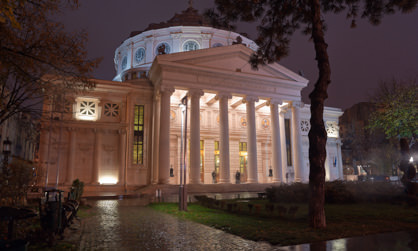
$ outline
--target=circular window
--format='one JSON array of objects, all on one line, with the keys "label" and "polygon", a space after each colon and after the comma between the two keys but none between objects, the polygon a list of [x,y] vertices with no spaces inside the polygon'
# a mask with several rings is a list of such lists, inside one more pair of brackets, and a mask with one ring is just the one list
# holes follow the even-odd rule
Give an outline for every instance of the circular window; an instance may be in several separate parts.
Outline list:
[{"label": "circular window", "polygon": [[196,41],[190,40],[188,41],[186,41],[183,45],[183,51],[190,51],[197,50],[199,49],[199,45]]},{"label": "circular window", "polygon": [[141,47],[141,48],[138,49],[135,54],[135,59],[137,63],[139,63],[143,61],[145,57],[145,49]]},{"label": "circular window", "polygon": [[122,65],[122,70],[126,69],[127,65],[127,56],[124,56],[122,60],[122,64],[121,67]]},{"label": "circular window", "polygon": [[171,53],[170,52],[170,47],[168,43],[164,42],[162,43],[160,43],[156,48],[156,55],[167,54]]},{"label": "circular window", "polygon": [[221,47],[224,45],[220,43],[215,43],[215,45],[214,43],[212,47]]}]

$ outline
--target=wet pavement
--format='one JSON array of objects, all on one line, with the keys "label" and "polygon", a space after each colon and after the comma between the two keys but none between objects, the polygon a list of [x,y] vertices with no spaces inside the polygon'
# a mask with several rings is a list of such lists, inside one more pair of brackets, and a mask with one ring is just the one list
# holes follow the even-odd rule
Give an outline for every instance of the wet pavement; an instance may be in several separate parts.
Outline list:
[{"label": "wet pavement", "polygon": [[105,200],[89,201],[88,204],[92,205],[95,211],[93,216],[83,220],[80,228],[79,246],[80,250],[418,250],[417,241],[418,232],[406,232],[388,233],[370,236],[334,240],[325,242],[284,247],[274,246],[264,242],[256,242],[244,239],[204,225],[176,218],[172,216],[158,212],[144,206],[144,201],[139,199],[126,199],[124,200]]},{"label": "wet pavement", "polygon": [[80,250],[194,250],[282,250],[274,247],[267,243],[257,242],[246,240],[241,238],[210,227],[192,222],[179,219],[166,214],[161,213],[146,207],[140,206],[141,202],[138,200],[131,199],[127,200],[101,200],[88,203],[97,208],[97,213],[93,216],[83,221],[82,228],[80,246]]}]

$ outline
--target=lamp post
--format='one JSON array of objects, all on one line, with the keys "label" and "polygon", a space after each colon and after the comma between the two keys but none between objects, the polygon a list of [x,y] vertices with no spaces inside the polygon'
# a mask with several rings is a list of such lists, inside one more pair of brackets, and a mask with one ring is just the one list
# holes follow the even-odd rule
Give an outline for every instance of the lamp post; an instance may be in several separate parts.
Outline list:
[{"label": "lamp post", "polygon": [[3,141],[3,157],[4,155],[3,164],[3,174],[5,178],[6,182],[6,184],[8,183],[9,173],[8,162],[8,158],[11,153],[11,141],[10,141],[7,136],[6,140]]},{"label": "lamp post", "polygon": [[182,117],[181,122],[181,142],[180,165],[180,177],[179,198],[179,210],[182,211],[187,211],[187,202],[186,179],[186,165],[187,133],[187,96],[185,96],[181,101],[180,108],[181,106],[181,113]]}]

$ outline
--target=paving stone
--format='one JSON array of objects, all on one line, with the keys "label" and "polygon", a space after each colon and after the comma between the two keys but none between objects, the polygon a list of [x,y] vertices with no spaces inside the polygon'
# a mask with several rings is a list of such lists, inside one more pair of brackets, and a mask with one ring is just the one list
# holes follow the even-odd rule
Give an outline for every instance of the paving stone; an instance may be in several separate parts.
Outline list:
[{"label": "paving stone", "polygon": [[95,208],[96,212],[94,216],[84,220],[81,231],[80,250],[284,250],[279,247],[274,247],[267,243],[250,241],[224,232],[220,230],[212,228],[196,223],[179,219],[169,215],[161,213],[141,205],[137,199],[132,199],[128,200],[100,200],[93,202],[89,202]]}]

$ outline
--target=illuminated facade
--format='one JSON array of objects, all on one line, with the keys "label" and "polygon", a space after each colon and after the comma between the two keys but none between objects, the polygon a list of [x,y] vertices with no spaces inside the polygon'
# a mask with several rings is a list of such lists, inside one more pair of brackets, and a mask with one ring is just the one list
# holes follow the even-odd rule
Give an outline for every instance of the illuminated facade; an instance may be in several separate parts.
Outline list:
[{"label": "illuminated facade", "polygon": [[[88,189],[113,190],[151,184],[179,184],[181,130],[181,109],[179,105],[183,97],[188,96],[187,182],[192,184],[235,183],[308,182],[309,164],[308,156],[309,106],[301,103],[301,90],[308,85],[308,80],[276,63],[260,66],[258,70],[253,70],[248,62],[251,55],[257,47],[254,42],[236,33],[209,27],[194,9],[190,8],[167,22],[149,26],[145,31],[134,33],[117,48],[115,54],[116,75],[113,81],[97,80],[96,89],[77,96],[66,96],[67,111],[62,120],[44,121],[40,148],[41,158],[48,172],[48,183],[53,184],[58,174],[59,185],[69,185],[73,179],[78,178],[86,183]],[[328,134],[326,170],[327,180],[343,179],[338,122],[338,118],[342,113],[340,109],[325,108],[324,118]],[[48,111],[53,105],[44,104],[44,110]]]}]

